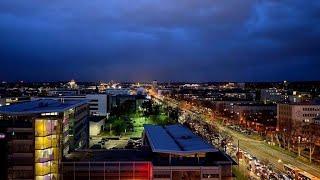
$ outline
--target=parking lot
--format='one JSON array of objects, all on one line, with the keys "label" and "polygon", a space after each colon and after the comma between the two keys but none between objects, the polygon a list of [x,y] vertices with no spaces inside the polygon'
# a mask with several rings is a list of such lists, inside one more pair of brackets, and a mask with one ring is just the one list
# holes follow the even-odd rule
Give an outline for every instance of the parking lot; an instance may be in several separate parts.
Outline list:
[{"label": "parking lot", "polygon": [[137,149],[141,147],[142,142],[140,138],[136,138],[132,139],[126,137],[122,137],[116,136],[118,137],[92,137],[90,140],[90,148],[93,149]]}]

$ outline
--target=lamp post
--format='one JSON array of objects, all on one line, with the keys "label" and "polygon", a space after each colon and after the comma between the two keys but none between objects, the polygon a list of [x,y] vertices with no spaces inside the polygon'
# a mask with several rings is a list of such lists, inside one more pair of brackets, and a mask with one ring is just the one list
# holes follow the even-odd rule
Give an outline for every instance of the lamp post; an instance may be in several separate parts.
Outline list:
[{"label": "lamp post", "polygon": [[301,142],[301,136],[298,136],[298,155],[300,158],[301,152],[301,146],[300,148]]}]

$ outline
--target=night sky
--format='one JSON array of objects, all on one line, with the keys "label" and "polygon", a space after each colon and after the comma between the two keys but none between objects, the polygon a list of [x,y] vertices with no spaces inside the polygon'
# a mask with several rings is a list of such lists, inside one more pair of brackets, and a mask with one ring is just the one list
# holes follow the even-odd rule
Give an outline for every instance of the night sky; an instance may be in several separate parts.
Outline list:
[{"label": "night sky", "polygon": [[76,0],[0,0],[0,80],[13,81],[19,80],[32,81],[47,81],[76,79],[78,81],[114,80],[127,81],[146,81],[155,79],[161,81],[251,81],[304,80],[320,80],[320,0],[314,0]]}]

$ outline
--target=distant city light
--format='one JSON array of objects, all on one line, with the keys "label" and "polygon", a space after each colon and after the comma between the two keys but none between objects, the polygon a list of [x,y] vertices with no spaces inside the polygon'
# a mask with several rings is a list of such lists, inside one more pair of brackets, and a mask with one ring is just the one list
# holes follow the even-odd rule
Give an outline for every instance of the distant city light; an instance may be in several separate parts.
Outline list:
[{"label": "distant city light", "polygon": [[5,139],[5,137],[6,137],[4,133],[0,133],[0,139]]}]

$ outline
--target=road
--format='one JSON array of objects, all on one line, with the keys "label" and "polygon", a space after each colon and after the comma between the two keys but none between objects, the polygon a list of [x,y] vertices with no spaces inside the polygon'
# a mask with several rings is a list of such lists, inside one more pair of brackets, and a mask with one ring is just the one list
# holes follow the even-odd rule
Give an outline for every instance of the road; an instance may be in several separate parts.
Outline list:
[{"label": "road", "polygon": [[[266,159],[278,169],[281,170],[283,169],[283,163],[288,164],[290,164],[297,167],[318,177],[320,177],[320,167],[316,167],[316,166],[305,163],[282,152],[274,149],[269,146],[265,142],[251,139],[252,138],[247,137],[240,133],[231,130],[225,127],[221,126],[220,125],[219,129],[225,132],[233,137],[234,144],[238,144],[237,143],[239,139],[239,144],[240,149],[246,151],[255,156],[259,159],[262,160]],[[277,161],[281,160],[281,162],[280,163]]]},{"label": "road", "polygon": [[[255,156],[262,161],[266,159],[278,169],[283,171],[283,164],[290,164],[297,167],[302,170],[307,172],[315,176],[320,177],[320,167],[303,162],[280,151],[274,149],[262,141],[254,140],[242,134],[232,130],[215,122],[218,121],[213,121],[209,119],[204,119],[209,123],[215,125],[219,130],[224,132],[229,135],[233,138],[233,142],[236,146],[239,139],[240,149],[241,149]],[[179,103],[171,98],[170,100],[166,99],[165,103],[171,106],[180,108],[184,111],[203,118],[203,116],[194,112],[189,109],[179,107]],[[163,98],[156,97],[155,94],[152,95],[161,101],[165,101]],[[279,164],[279,159],[281,161]]]}]

